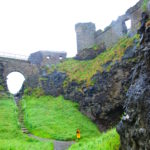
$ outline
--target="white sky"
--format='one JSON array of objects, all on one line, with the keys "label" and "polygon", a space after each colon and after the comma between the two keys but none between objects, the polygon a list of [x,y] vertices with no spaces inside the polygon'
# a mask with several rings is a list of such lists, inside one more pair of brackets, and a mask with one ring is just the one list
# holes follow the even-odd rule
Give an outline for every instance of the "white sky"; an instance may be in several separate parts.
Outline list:
[{"label": "white sky", "polygon": [[112,20],[116,20],[118,16],[124,14],[127,9],[135,4],[139,0],[77,0],[0,0],[0,52],[6,52],[25,55],[28,55],[33,52],[40,50],[66,51],[69,57],[76,55],[76,36],[74,28],[76,23],[83,22],[92,22],[96,24],[97,30],[101,28],[102,29],[111,23]]}]

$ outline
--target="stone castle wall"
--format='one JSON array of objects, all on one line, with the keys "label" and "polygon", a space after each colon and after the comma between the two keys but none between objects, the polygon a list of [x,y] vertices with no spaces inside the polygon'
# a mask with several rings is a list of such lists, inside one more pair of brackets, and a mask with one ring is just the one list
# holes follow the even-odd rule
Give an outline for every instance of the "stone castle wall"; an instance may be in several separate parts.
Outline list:
[{"label": "stone castle wall", "polygon": [[39,66],[45,66],[52,67],[50,66],[55,65],[66,58],[67,53],[66,52],[62,52],[46,51],[40,51],[30,54],[29,58],[28,59],[31,64],[35,64]]},{"label": "stone castle wall", "polygon": [[[122,37],[129,32],[130,34],[134,35],[139,27],[139,23],[141,16],[142,10],[141,5],[142,7],[143,0],[140,0],[136,5],[128,9],[125,14],[119,17],[118,18],[116,21],[114,21],[107,27],[102,32],[101,30],[95,31],[95,24],[90,22],[88,23],[80,23],[76,24],[75,28],[77,41],[77,48],[78,52],[86,48],[90,48],[94,45],[99,45],[103,44],[108,48],[112,46],[114,44]],[[128,31],[126,26],[125,23],[127,20],[131,20],[131,27],[130,31]]]},{"label": "stone castle wall", "polygon": [[78,23],[80,24],[76,24],[75,28],[77,36],[77,48],[78,50],[82,50],[86,48],[90,48],[95,42],[95,28],[96,30],[95,25],[94,23]]}]

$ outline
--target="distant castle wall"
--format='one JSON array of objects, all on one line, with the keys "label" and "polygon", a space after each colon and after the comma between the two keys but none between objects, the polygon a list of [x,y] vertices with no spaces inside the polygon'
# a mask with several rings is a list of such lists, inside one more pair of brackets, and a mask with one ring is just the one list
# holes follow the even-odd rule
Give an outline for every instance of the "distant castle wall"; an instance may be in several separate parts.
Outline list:
[{"label": "distant castle wall", "polygon": [[107,27],[102,32],[101,30],[95,31],[95,24],[90,22],[88,23],[79,23],[75,25],[76,36],[77,40],[77,48],[78,52],[86,48],[89,48],[93,46],[94,45],[99,45],[103,44],[108,48],[112,46],[114,44],[122,37],[126,34],[128,33],[128,31],[125,23],[127,20],[131,20],[131,28],[129,32],[130,34],[134,35],[139,27],[139,23],[141,16],[142,10],[141,5],[142,7],[143,0],[140,0],[136,5],[128,9],[125,14],[119,17],[118,18],[116,21],[114,21]]},{"label": "distant castle wall", "polygon": [[63,60],[67,58],[66,57],[67,53],[66,52],[62,52],[46,51],[37,51],[37,52],[30,54],[29,58],[28,59],[28,60],[31,64],[35,64],[39,66],[45,66],[52,67],[50,66],[55,65],[57,64]]}]

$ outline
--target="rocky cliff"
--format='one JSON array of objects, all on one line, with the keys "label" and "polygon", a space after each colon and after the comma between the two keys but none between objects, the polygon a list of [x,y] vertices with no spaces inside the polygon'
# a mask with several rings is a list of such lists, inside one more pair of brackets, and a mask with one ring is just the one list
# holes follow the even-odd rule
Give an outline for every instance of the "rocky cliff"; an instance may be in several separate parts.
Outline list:
[{"label": "rocky cliff", "polygon": [[121,139],[121,150],[149,150],[150,148],[150,96],[150,43],[149,45],[150,39],[150,29],[149,27],[146,31],[145,36],[145,40],[141,48],[137,49],[137,56],[138,60],[136,64],[132,70],[130,75],[128,79],[128,81],[130,85],[126,95],[124,107],[125,111],[121,121],[120,122],[117,127],[117,130],[120,135]]},{"label": "rocky cliff", "polygon": [[[138,37],[137,36],[130,38],[131,37],[126,37],[120,40],[117,45],[110,49],[104,51],[98,52],[94,59],[86,60],[84,53],[78,54],[81,58],[80,60],[70,59],[66,60],[58,65],[54,69],[50,69],[42,67],[41,70],[41,74],[39,80],[39,87],[43,89],[45,94],[54,96],[63,95],[65,98],[79,103],[80,107],[80,111],[87,115],[90,118],[98,125],[101,130],[105,130],[115,125],[119,122],[122,115],[124,111],[123,104],[124,106],[125,94],[129,87],[129,83],[125,80],[130,76],[130,72],[133,66],[135,66],[136,62],[135,52],[138,45]],[[92,49],[89,50],[92,51]]]}]

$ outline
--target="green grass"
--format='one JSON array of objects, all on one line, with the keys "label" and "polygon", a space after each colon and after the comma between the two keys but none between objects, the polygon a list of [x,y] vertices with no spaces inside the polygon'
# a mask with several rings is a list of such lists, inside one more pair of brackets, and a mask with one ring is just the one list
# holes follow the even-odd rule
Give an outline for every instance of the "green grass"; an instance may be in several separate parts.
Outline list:
[{"label": "green grass", "polygon": [[120,143],[120,139],[118,134],[115,129],[111,129],[113,130],[107,131],[107,132],[102,134],[99,138],[92,138],[84,140],[80,142],[80,141],[77,143],[71,146],[72,147],[68,149],[71,150],[119,150]]},{"label": "green grass", "polygon": [[96,137],[100,136],[100,133],[96,126],[85,116],[80,113],[78,109],[78,104],[64,99],[62,96],[55,98],[51,96],[43,96],[39,98],[37,98],[33,96],[25,96],[22,101],[25,118],[25,123],[30,132],[37,136],[46,138],[50,138],[60,140],[75,140],[76,138],[76,130],[80,128],[81,134],[81,139],[92,137]]},{"label": "green grass", "polygon": [[[91,84],[92,84],[91,79],[91,77],[97,73],[97,71],[103,72],[102,71],[106,69],[102,66],[111,60],[112,64],[116,62],[117,61],[121,61],[122,56],[123,56],[125,51],[129,46],[133,45],[133,41],[136,39],[138,39],[138,35],[137,35],[132,38],[125,37],[119,40],[118,43],[111,48],[108,49],[99,55],[94,59],[91,60],[81,61],[73,59],[68,59],[61,63],[56,66],[56,68],[52,68],[51,72],[55,69],[56,69],[61,72],[65,72],[66,73],[68,77],[67,82],[69,81],[73,81],[74,80],[79,83],[82,81],[86,81],[87,86]],[[110,71],[110,68],[109,69]]]},{"label": "green grass", "polygon": [[[114,128],[113,129],[105,133],[100,134],[97,128],[88,118],[81,114],[78,110],[78,105],[70,101],[64,100],[61,96],[56,98],[49,96],[45,96],[38,98],[26,96],[23,101],[23,107],[25,112],[25,116],[27,125],[32,133],[38,136],[42,137],[59,139],[64,140],[76,140],[76,130],[78,127],[81,131],[81,139],[77,142],[71,146],[69,150],[118,150],[120,143],[119,136]],[[12,99],[5,98],[0,100],[0,150],[44,150],[53,149],[52,143],[48,142],[43,142],[30,138],[26,135],[21,132],[20,125],[17,120],[18,116],[18,111]]]},{"label": "green grass", "polygon": [[13,100],[9,98],[1,98],[0,101],[0,150],[38,150],[45,150],[49,149],[52,150],[53,148],[53,144],[49,142],[41,142],[34,139],[30,138],[26,135],[21,132],[20,125],[18,122],[18,111],[16,106]]},{"label": "green grass", "polygon": [[147,5],[149,1],[150,0],[144,0],[142,4],[142,10],[145,11],[147,10]]}]

